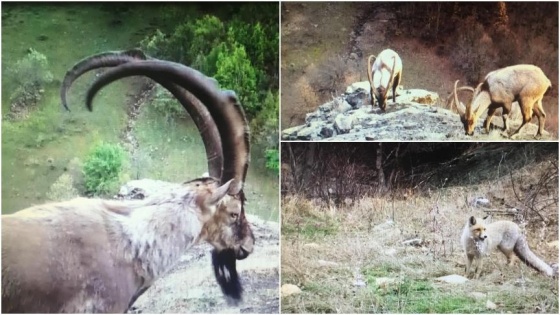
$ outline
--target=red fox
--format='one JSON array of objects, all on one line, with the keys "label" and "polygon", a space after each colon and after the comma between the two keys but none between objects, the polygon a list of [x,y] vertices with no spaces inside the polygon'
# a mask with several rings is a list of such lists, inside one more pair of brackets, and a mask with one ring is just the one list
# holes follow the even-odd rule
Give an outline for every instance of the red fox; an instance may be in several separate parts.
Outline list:
[{"label": "red fox", "polygon": [[522,261],[530,267],[551,277],[555,274],[553,268],[536,256],[529,248],[526,238],[521,232],[517,224],[510,221],[499,221],[488,224],[489,218],[488,216],[482,219],[471,216],[463,230],[461,240],[467,259],[466,272],[466,276],[469,277],[472,265],[474,259],[476,258],[474,274],[474,278],[479,278],[482,270],[482,258],[498,248],[507,258],[508,265],[512,265],[514,253]]}]

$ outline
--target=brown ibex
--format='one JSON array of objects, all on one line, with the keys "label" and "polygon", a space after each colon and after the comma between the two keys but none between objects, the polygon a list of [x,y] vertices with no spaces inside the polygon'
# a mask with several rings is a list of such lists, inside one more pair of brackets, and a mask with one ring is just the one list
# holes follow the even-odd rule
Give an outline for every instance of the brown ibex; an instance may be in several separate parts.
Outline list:
[{"label": "brown ibex", "polygon": [[512,103],[517,101],[521,109],[523,120],[521,125],[511,136],[517,134],[531,120],[533,116],[537,116],[539,123],[538,131],[536,136],[541,136],[544,128],[546,115],[543,108],[542,103],[543,96],[551,86],[551,82],[546,76],[540,68],[533,65],[514,65],[487,73],[484,81],[472,90],[473,94],[471,101],[467,103],[466,107],[462,106],[457,97],[457,85],[458,81],[455,82],[453,95],[455,99],[455,103],[459,112],[461,120],[464,126],[465,134],[469,135],[473,135],[478,118],[482,115],[484,111],[488,110],[488,115],[485,120],[484,125],[486,132],[489,132],[491,119],[498,108],[502,108],[502,115],[504,123],[504,129],[507,133],[508,126],[507,121],[507,117],[512,108]]},{"label": "brown ibex", "polygon": [[[371,54],[368,58],[368,66],[367,70],[368,78],[371,88],[371,94],[372,106],[375,106],[375,99],[377,99],[380,108],[384,111],[386,107],[386,103],[387,95],[390,85],[392,85],[393,95],[393,102],[395,102],[397,88],[400,83],[402,75],[402,60],[396,52],[390,49],[384,49],[377,57]],[[375,61],[372,66],[372,60],[376,60]]]},{"label": "brown ibex", "polygon": [[96,92],[105,85],[124,76],[145,75],[169,89],[190,112],[203,134],[211,177],[189,181],[166,193],[161,193],[139,201],[117,201],[80,198],[69,201],[36,206],[2,217],[2,312],[34,313],[61,312],[123,312],[160,276],[179,260],[180,255],[197,241],[206,241],[213,245],[212,259],[215,276],[225,295],[236,301],[241,299],[242,288],[236,269],[236,259],[245,259],[253,250],[254,238],[250,225],[245,216],[243,187],[249,160],[249,137],[246,119],[234,93],[230,91],[220,91],[211,79],[184,65],[146,57],[138,51],[104,53],[86,58],[68,72],[62,87],[63,103],[66,107],[65,95],[74,80],[91,69],[108,66],[114,67],[97,78],[88,93],[88,109]]}]

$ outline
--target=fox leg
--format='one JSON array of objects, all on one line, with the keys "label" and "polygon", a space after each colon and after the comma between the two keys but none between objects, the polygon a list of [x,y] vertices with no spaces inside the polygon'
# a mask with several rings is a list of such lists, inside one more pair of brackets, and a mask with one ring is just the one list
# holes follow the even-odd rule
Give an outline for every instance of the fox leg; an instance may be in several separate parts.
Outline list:
[{"label": "fox leg", "polygon": [[516,258],[514,252],[509,250],[502,250],[501,248],[502,253],[506,256],[507,260],[507,265],[509,266],[513,266]]},{"label": "fox leg", "polygon": [[482,257],[478,257],[477,262],[478,262],[477,267],[475,271],[476,274],[475,279],[481,278],[480,277],[482,271],[483,261]]},{"label": "fox leg", "polygon": [[469,277],[471,269],[474,256],[475,255],[467,255],[467,262],[465,272],[467,278]]}]

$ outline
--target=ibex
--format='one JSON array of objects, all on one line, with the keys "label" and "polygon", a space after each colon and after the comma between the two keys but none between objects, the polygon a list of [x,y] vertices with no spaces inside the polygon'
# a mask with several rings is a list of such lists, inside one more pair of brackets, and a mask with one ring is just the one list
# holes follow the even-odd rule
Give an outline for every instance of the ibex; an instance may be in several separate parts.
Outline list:
[{"label": "ibex", "polygon": [[502,108],[502,113],[504,124],[504,131],[508,131],[507,117],[512,108],[512,103],[517,101],[521,109],[523,120],[521,125],[511,136],[517,134],[534,116],[538,116],[539,126],[536,136],[541,136],[544,128],[546,115],[542,106],[542,100],[545,93],[551,86],[551,82],[546,76],[540,68],[533,65],[514,65],[487,73],[484,81],[472,90],[473,97],[466,107],[462,106],[457,97],[457,87],[458,81],[455,82],[453,96],[454,94],[455,101],[466,135],[473,135],[477,121],[484,111],[488,110],[488,115],[485,120],[484,125],[486,132],[489,132],[491,119],[497,109]]},{"label": "ibex", "polygon": [[[377,99],[380,108],[384,111],[386,107],[386,103],[387,95],[390,85],[392,85],[393,95],[393,102],[395,102],[397,88],[400,83],[402,74],[402,60],[396,52],[390,49],[384,49],[377,57],[371,54],[368,58],[368,69],[367,67],[368,78],[371,88],[371,95],[372,105],[375,105],[375,99]],[[372,60],[375,60],[372,66]]]},{"label": "ibex", "polygon": [[[79,198],[69,201],[36,206],[2,217],[2,312],[32,313],[124,312],[151,284],[177,261],[183,252],[198,241],[206,241],[213,245],[212,260],[216,278],[225,295],[236,301],[241,299],[242,288],[236,269],[236,259],[245,259],[253,250],[254,238],[250,225],[245,216],[243,187],[249,160],[249,136],[246,119],[234,93],[230,91],[220,91],[212,80],[198,72],[181,64],[150,58],[135,50],[126,52],[109,52],[86,58],[68,72],[62,87],[63,103],[66,107],[65,95],[74,80],[91,69],[107,66],[115,67],[97,78],[88,92],[88,106],[90,110],[93,97],[100,88],[119,78],[132,75],[145,75],[168,88],[191,113],[203,136],[207,154],[210,177],[196,179],[180,185],[166,193],[151,196],[144,200],[124,201]],[[194,104],[194,97],[201,101]]]}]

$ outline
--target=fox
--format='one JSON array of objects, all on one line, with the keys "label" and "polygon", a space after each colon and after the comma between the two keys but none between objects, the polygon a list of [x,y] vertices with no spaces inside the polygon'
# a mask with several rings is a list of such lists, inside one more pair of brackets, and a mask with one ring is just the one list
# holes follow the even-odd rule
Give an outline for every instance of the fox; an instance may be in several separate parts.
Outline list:
[{"label": "fox", "polygon": [[467,258],[467,262],[465,271],[467,279],[470,275],[474,259],[475,261],[474,279],[479,278],[482,270],[482,262],[483,256],[489,255],[492,251],[498,249],[506,256],[508,265],[512,266],[514,262],[514,256],[516,256],[528,266],[550,277],[554,277],[556,271],[532,252],[529,247],[526,238],[521,232],[519,226],[515,223],[511,221],[497,221],[489,224],[491,217],[477,218],[471,216],[464,227],[462,234],[461,241]]}]

